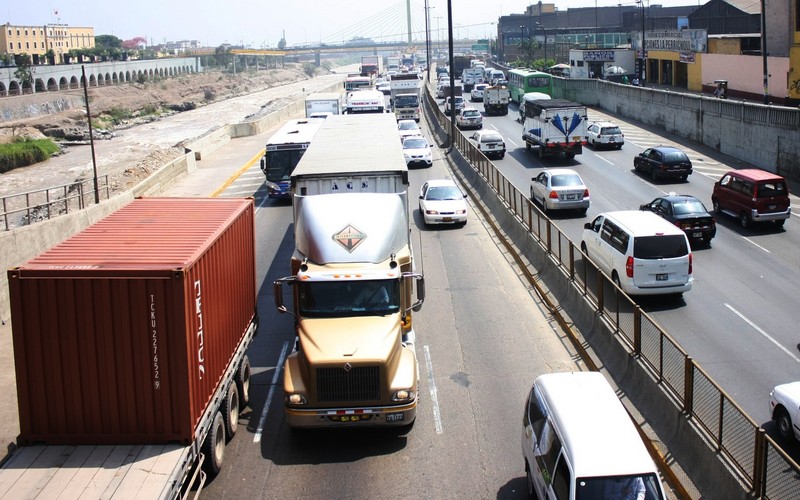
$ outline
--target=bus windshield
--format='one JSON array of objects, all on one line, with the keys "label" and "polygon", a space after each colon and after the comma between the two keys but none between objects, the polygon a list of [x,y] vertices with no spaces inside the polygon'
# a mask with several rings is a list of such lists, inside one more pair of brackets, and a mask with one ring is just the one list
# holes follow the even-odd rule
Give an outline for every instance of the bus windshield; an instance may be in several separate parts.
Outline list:
[{"label": "bus windshield", "polygon": [[286,149],[270,151],[269,148],[266,152],[266,174],[267,180],[271,182],[288,181],[295,167],[306,150],[307,144],[301,148],[293,149]]}]

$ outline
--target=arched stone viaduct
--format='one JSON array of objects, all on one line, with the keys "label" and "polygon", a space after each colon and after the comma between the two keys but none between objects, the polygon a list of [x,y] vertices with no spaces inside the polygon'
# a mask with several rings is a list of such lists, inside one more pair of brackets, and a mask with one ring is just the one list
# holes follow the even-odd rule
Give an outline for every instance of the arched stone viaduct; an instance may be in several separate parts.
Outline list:
[{"label": "arched stone viaduct", "polygon": [[199,57],[183,57],[164,59],[104,62],[77,64],[31,66],[32,82],[24,84],[15,74],[17,67],[8,67],[0,68],[0,97],[70,89],[80,89],[82,76],[81,66],[85,67],[89,87],[105,86],[160,77],[171,77],[181,74],[201,72],[202,68]]}]

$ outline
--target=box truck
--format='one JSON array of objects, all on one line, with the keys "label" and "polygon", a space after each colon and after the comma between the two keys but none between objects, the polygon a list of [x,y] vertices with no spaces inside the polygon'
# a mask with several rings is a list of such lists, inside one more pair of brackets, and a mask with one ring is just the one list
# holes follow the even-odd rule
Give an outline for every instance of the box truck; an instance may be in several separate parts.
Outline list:
[{"label": "box truck", "polygon": [[587,108],[581,104],[563,99],[539,100],[525,101],[522,139],[525,143],[528,150],[537,145],[539,157],[554,156],[563,154],[568,159],[574,158],[576,154],[582,153],[582,148],[587,142]]},{"label": "box truck", "polygon": [[382,56],[377,55],[361,56],[361,76],[369,76],[376,77],[383,74],[383,60]]},{"label": "box truck", "polygon": [[305,114],[306,118],[325,117],[330,114],[342,114],[342,97],[341,93],[335,92],[327,92],[325,93],[313,93],[306,97],[305,102]]},{"label": "box truck", "polygon": [[140,198],[40,255],[8,271],[20,427],[19,446],[0,470],[0,498],[177,498],[221,471],[226,443],[237,431],[239,412],[249,397],[250,371],[247,349],[257,331],[253,200],[225,198]]},{"label": "box truck", "polygon": [[[295,248],[290,263],[291,274],[274,282],[277,309],[295,315],[296,347],[284,364],[284,406],[290,427],[373,426],[410,426],[416,417],[419,369],[415,351],[412,312],[420,308],[424,299],[424,279],[416,270],[411,240],[408,204],[408,172],[397,135],[395,120],[388,116],[345,116],[328,118],[293,175]],[[292,288],[292,309],[284,306],[283,285]],[[418,287],[415,299],[412,289]]]},{"label": "box truck", "polygon": [[416,72],[396,74],[390,77],[390,97],[392,106],[397,120],[406,119],[412,119],[419,123],[420,117],[420,97],[421,83]]}]

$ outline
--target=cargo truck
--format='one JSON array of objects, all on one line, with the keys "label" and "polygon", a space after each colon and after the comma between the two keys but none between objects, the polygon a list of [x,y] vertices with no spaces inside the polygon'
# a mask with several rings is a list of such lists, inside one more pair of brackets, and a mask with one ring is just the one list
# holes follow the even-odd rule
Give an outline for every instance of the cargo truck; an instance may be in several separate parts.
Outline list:
[{"label": "cargo truck", "polygon": [[140,198],[40,255],[8,271],[20,427],[19,446],[0,470],[0,498],[85,498],[179,498],[192,489],[200,491],[207,477],[216,475],[222,468],[226,441],[236,433],[240,409],[249,401],[250,365],[246,352],[257,330],[253,200],[226,198]]},{"label": "cargo truck", "polygon": [[386,64],[386,68],[387,72],[390,71],[398,72],[399,74],[400,69],[401,61],[400,57],[387,57]]},{"label": "cargo truck", "polygon": [[457,76],[457,77],[463,74],[464,69],[471,67],[471,59],[469,56],[461,55],[454,55],[453,58],[452,68],[449,68],[450,70],[449,74]]},{"label": "cargo truck", "polygon": [[335,92],[326,92],[324,93],[313,93],[306,97],[305,102],[305,114],[306,118],[311,118],[316,117],[313,115],[322,116],[320,113],[331,114],[342,114],[342,97],[341,93]]},{"label": "cargo truck", "polygon": [[383,60],[382,56],[377,55],[361,56],[361,76],[367,76],[376,77],[383,74]]},{"label": "cargo truck", "polygon": [[406,119],[412,119],[419,123],[420,117],[420,97],[421,83],[416,72],[404,73],[390,76],[390,97],[392,106],[397,120]]},{"label": "cargo truck", "polygon": [[548,100],[538,99],[525,102],[522,139],[526,143],[526,147],[529,151],[533,146],[537,146],[539,157],[553,156],[562,154],[568,159],[574,158],[576,154],[582,153],[582,148],[587,142],[587,111],[585,106],[565,99],[554,99]]},{"label": "cargo truck", "polygon": [[347,114],[378,113],[389,112],[386,108],[386,103],[384,94],[380,91],[376,90],[357,90],[346,93],[345,108]]},{"label": "cargo truck", "polygon": [[[288,424],[293,428],[344,426],[411,426],[417,414],[419,370],[414,344],[412,313],[420,308],[424,299],[424,278],[415,271],[408,212],[408,172],[397,135],[396,123],[390,116],[335,116],[327,121],[293,175],[295,248],[290,263],[291,275],[275,281],[274,293],[277,310],[295,315],[296,346],[284,365],[284,405]],[[291,286],[293,303],[291,311],[283,304],[283,285]]]},{"label": "cargo truck", "polygon": [[510,98],[510,90],[505,86],[491,86],[484,89],[483,98],[484,108],[487,115],[508,115],[508,106]]}]

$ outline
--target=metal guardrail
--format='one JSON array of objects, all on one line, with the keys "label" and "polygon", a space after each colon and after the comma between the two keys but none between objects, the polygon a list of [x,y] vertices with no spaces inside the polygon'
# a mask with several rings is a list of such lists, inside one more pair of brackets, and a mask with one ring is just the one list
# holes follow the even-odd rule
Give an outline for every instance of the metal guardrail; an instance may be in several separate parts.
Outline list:
[{"label": "metal guardrail", "polygon": [[[639,361],[657,380],[679,410],[689,416],[705,434],[704,438],[725,461],[741,481],[749,487],[753,495],[763,498],[794,498],[800,490],[800,466],[780,448],[779,444],[769,436],[683,349],[676,340],[619,288],[549,219],[495,167],[493,163],[468,141],[464,135],[456,133],[454,145],[488,184],[524,228],[534,237],[573,286],[582,293],[585,299],[619,335],[628,353]],[[444,130],[449,128],[449,117],[442,113],[432,98],[429,102],[437,110],[435,114]]]},{"label": "metal guardrail", "polygon": [[[94,179],[86,179],[67,184],[21,193],[5,196],[0,199],[2,210],[0,214],[4,230],[8,231],[14,228],[32,224],[42,220],[47,220],[59,215],[80,210],[95,202]],[[107,174],[98,178],[99,199],[109,199],[110,193],[110,188]]]}]

